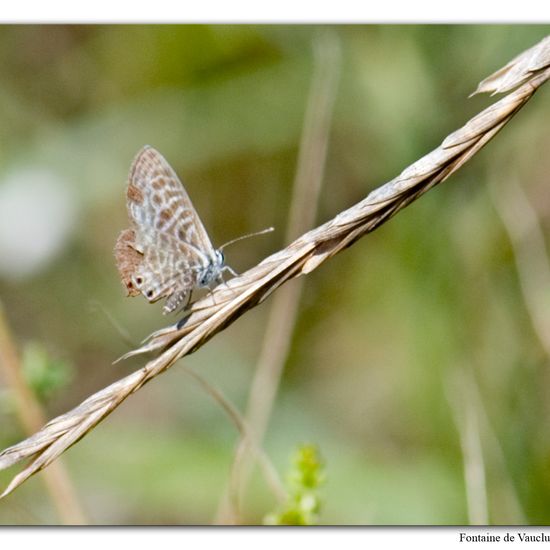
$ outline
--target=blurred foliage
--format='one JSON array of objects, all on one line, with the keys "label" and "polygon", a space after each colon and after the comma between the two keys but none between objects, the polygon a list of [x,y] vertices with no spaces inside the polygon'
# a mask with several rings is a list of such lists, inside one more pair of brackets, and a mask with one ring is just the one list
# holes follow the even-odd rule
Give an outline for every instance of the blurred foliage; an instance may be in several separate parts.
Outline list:
[{"label": "blurred foliage", "polygon": [[267,515],[264,519],[264,523],[268,525],[299,525],[304,526],[317,524],[321,506],[321,500],[318,492],[325,480],[325,470],[318,449],[313,445],[302,445],[296,452],[293,458],[292,468],[287,476],[288,494],[287,501],[278,512]]},{"label": "blurred foliage", "polygon": [[22,366],[25,377],[29,385],[40,400],[46,401],[62,389],[67,386],[71,379],[72,375],[72,369],[68,362],[52,357],[44,347],[44,346],[37,342],[29,342],[23,347]]},{"label": "blurred foliage", "polygon": [[[111,253],[119,231],[126,226],[125,181],[132,158],[146,142],[160,150],[181,177],[215,244],[273,225],[275,233],[237,243],[226,251],[227,262],[240,273],[282,246],[311,74],[317,25],[8,25],[0,27],[0,211],[9,213],[0,220],[0,295],[17,342],[41,342],[49,355],[27,349],[27,361],[38,367],[44,392],[49,417],[66,412],[94,392],[143,365],[144,358],[110,365],[129,348],[107,316],[119,322],[135,342],[173,321],[141,298],[125,299]],[[509,240],[489,193],[490,181],[498,188],[509,177],[522,184],[547,236],[550,225],[548,193],[550,100],[545,86],[502,133],[448,181],[306,278],[298,322],[266,441],[266,451],[280,471],[298,441],[316,441],[331,471],[323,490],[323,524],[464,524],[469,520],[460,439],[447,396],[458,389],[449,382],[466,371],[475,380],[485,424],[480,424],[491,523],[550,523],[550,413],[548,357],[532,329]],[[496,98],[468,97],[479,81],[548,34],[548,25],[354,25],[335,27],[342,49],[342,67],[318,219],[320,224],[356,202],[429,151]],[[73,479],[92,521],[107,524],[211,523],[227,480],[237,434],[222,411],[176,366],[134,395],[65,455]],[[244,409],[263,333],[269,299],[185,360]],[[0,505],[0,523],[57,523],[38,474]],[[260,475],[255,477],[244,500],[243,523],[259,523],[276,506]],[[25,436],[7,407],[1,418],[0,445],[5,447]],[[74,376],[67,377],[60,365],[51,371],[51,356],[74,366]],[[17,471],[0,472],[0,487]]]}]

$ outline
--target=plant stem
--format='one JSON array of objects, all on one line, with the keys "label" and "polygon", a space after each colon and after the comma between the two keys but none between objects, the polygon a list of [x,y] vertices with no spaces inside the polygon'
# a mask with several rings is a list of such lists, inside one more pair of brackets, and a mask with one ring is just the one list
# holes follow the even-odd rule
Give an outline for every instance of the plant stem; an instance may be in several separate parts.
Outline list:
[{"label": "plant stem", "polygon": [[[4,372],[7,383],[11,388],[16,398],[17,414],[26,433],[30,435],[40,429],[46,422],[46,417],[41,406],[23,375],[20,358],[13,340],[3,308],[0,301],[0,365]],[[55,506],[60,519],[65,525],[79,525],[88,524],[67,471],[62,461],[58,460],[44,474],[43,479],[48,493]]]}]

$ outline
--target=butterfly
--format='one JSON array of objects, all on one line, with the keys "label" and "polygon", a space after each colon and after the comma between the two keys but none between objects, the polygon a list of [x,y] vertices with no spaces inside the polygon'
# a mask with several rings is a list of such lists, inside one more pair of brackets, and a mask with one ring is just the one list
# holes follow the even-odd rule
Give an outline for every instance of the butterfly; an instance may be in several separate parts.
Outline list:
[{"label": "butterfly", "polygon": [[152,147],[145,145],[135,158],[130,169],[127,191],[127,208],[131,227],[122,231],[115,244],[115,257],[120,276],[129,296],[143,295],[151,303],[166,298],[163,310],[165,314],[187,306],[194,290],[223,282],[222,273],[227,270],[234,274],[232,269],[224,264],[224,257],[221,249],[215,249],[189,197],[177,175],[162,155]]}]

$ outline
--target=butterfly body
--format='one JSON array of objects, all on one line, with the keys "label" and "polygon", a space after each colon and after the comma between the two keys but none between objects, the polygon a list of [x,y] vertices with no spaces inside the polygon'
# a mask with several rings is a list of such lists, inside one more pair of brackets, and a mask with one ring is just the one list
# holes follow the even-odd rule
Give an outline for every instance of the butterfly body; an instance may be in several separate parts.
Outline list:
[{"label": "butterfly body", "polygon": [[166,297],[164,313],[168,313],[188,304],[193,290],[223,282],[222,272],[227,269],[222,252],[214,248],[202,223],[186,191],[175,173],[163,156],[151,147],[146,146],[137,154],[130,171],[127,192],[127,206],[131,227],[120,234],[115,247],[115,256],[122,281],[131,297],[142,293],[151,303]]}]

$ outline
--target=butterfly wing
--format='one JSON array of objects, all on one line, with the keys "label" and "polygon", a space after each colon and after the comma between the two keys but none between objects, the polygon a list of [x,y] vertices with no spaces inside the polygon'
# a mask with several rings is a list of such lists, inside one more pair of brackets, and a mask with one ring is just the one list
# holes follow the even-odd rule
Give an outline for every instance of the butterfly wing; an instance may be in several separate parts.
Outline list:
[{"label": "butterfly wing", "polygon": [[198,286],[201,273],[216,260],[216,254],[207,233],[178,177],[162,155],[148,145],[138,153],[131,167],[127,192],[128,213],[133,227],[121,234],[114,250],[122,280],[131,296],[139,291],[152,303],[166,296],[165,312],[173,311],[190,295],[192,290]]},{"label": "butterfly wing", "polygon": [[160,234],[171,235],[178,241],[186,243],[208,256],[214,257],[214,250],[207,233],[187,193],[175,172],[161,154],[150,146],[145,146],[135,158],[130,171],[127,195],[129,216],[136,226],[138,237],[146,242]]},{"label": "butterfly wing", "polygon": [[114,253],[121,280],[127,291],[127,296],[137,296],[140,292],[134,285],[132,279],[136,271],[140,266],[144,255],[136,250],[135,237],[135,231],[132,229],[125,229],[120,234],[116,242]]}]

